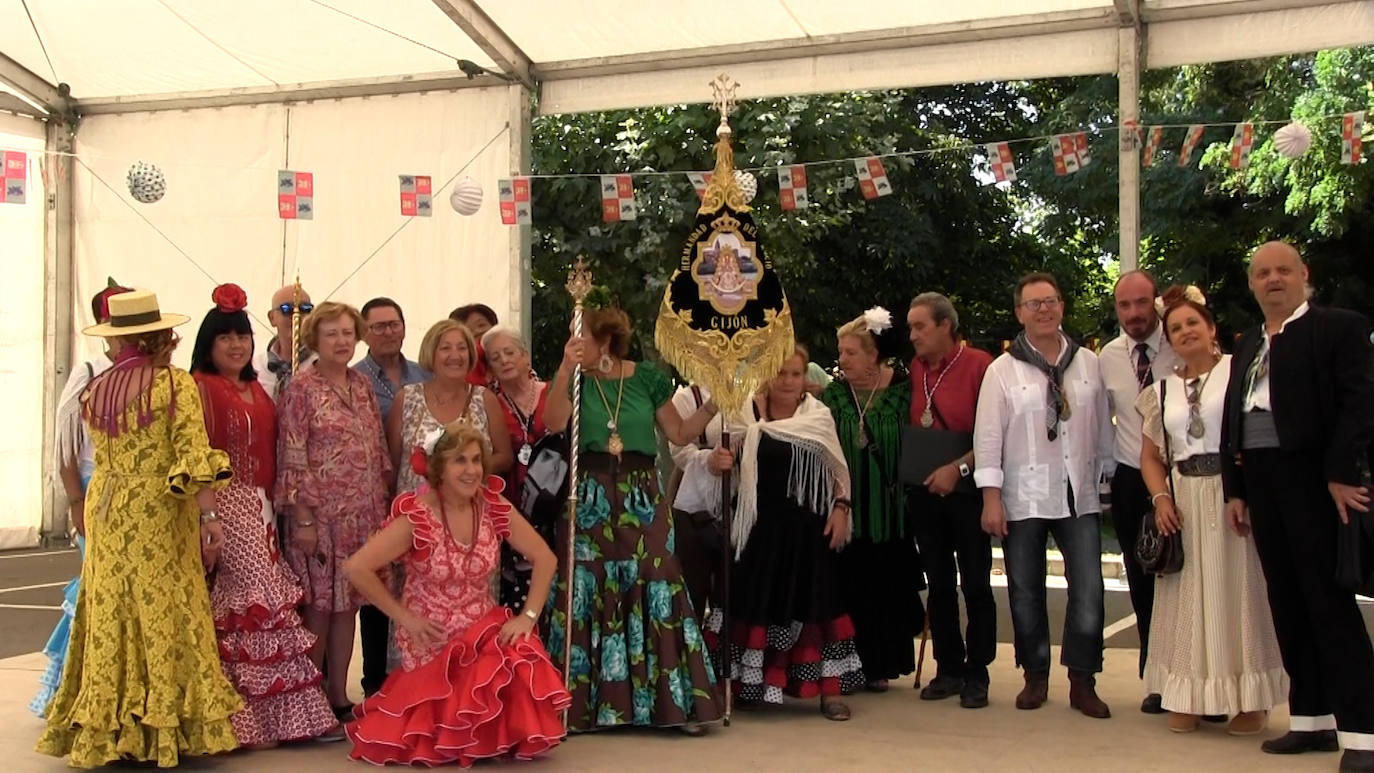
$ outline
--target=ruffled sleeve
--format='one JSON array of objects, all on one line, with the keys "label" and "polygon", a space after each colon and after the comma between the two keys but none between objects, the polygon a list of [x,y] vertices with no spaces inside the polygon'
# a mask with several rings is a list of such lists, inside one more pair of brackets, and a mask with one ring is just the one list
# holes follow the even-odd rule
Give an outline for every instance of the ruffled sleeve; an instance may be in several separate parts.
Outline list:
[{"label": "ruffled sleeve", "polygon": [[223,451],[211,448],[206,433],[199,390],[193,378],[184,371],[173,368],[168,370],[175,404],[170,418],[174,459],[168,473],[168,490],[174,497],[193,497],[201,487],[208,486],[218,491],[227,485],[233,474],[228,455]]},{"label": "ruffled sleeve", "polygon": [[1137,398],[1135,407],[1142,419],[1142,434],[1151,440],[1162,455],[1164,446],[1164,429],[1162,419],[1162,411],[1159,400],[1159,385],[1155,384],[1140,392]]},{"label": "ruffled sleeve", "polygon": [[648,362],[641,362],[636,365],[636,374],[642,382],[649,396],[655,410],[669,402],[673,396],[675,389],[670,379],[658,368]]},{"label": "ruffled sleeve", "polygon": [[407,519],[412,527],[412,555],[415,560],[423,561],[428,559],[441,535],[441,526],[415,492],[407,492],[398,496],[393,502],[390,514],[383,525],[383,529],[397,519]]},{"label": "ruffled sleeve", "polygon": [[487,486],[481,489],[480,493],[485,503],[485,514],[490,521],[498,538],[504,541],[510,537],[510,514],[513,506],[501,495],[505,488],[505,481],[498,476],[488,476]]}]

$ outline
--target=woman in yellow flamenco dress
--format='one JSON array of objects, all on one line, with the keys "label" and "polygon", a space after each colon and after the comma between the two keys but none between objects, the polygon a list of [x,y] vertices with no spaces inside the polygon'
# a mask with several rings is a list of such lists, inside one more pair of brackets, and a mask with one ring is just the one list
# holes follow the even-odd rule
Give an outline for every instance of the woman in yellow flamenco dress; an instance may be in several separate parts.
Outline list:
[{"label": "woman in yellow flamenco dress", "polygon": [[238,747],[229,717],[241,709],[241,698],[222,673],[204,570],[213,563],[224,537],[213,508],[213,489],[225,486],[231,475],[228,456],[208,445],[197,386],[189,374],[168,364],[177,340],[171,329],[187,321],[185,316],[160,313],[152,292],[135,291],[110,299],[110,321],[83,331],[89,335],[123,338],[127,344],[113,366],[90,384],[80,398],[95,450],[96,469],[89,485],[86,516],[88,548],[66,664],[37,751],[55,756],[68,756],[72,767],[92,768],[117,761],[142,761],[173,768],[182,755],[214,754]]}]

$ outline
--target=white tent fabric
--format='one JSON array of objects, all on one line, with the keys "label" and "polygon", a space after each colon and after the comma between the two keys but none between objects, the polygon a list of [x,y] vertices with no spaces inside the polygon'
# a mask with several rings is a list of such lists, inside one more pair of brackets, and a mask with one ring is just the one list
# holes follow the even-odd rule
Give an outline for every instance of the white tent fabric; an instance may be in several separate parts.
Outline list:
[{"label": "white tent fabric", "polygon": [[[462,303],[482,301],[518,326],[521,316],[506,249],[510,229],[498,221],[495,192],[488,183],[480,212],[466,218],[449,208],[446,192],[436,195],[433,217],[406,218],[400,214],[397,172],[432,175],[436,189],[467,164],[466,174],[486,183],[507,174],[510,165],[506,121],[508,90],[498,88],[296,105],[99,116],[84,122],[77,140],[76,204],[75,289],[78,329],[89,322],[88,298],[112,276],[124,284],[153,289],[167,309],[192,316],[174,361],[187,366],[196,328],[216,283],[234,281],[248,292],[251,313],[263,324],[256,344],[265,346],[271,334],[266,325],[270,295],[297,272],[316,303],[330,298],[360,306],[371,297],[387,295],[403,305],[409,322],[407,349],[413,353],[426,327]],[[275,179],[282,167],[314,174],[316,221],[283,221],[277,216]],[[139,204],[129,195],[124,179],[129,164],[138,159],[157,162],[167,179],[167,194],[156,204]],[[79,351],[88,356],[99,353],[99,342],[78,338]],[[374,258],[354,274],[370,253],[381,247]]]},{"label": "white tent fabric", "polygon": [[0,283],[0,378],[0,393],[5,396],[6,430],[0,434],[0,550],[36,544],[42,520],[42,466],[44,343],[44,207],[45,191],[40,161],[45,144],[43,125],[36,121],[0,115],[0,148],[25,151],[29,156],[26,204],[0,204],[0,252],[5,280]]}]

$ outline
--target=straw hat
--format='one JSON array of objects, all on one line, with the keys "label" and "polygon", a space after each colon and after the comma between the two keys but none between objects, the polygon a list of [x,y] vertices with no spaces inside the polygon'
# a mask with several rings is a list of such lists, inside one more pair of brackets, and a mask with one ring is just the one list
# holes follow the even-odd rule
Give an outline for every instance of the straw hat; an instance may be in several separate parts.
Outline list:
[{"label": "straw hat", "polygon": [[187,316],[160,312],[157,297],[153,292],[145,290],[134,290],[107,297],[110,321],[85,328],[82,334],[101,337],[117,337],[134,335],[177,327],[189,321]]}]

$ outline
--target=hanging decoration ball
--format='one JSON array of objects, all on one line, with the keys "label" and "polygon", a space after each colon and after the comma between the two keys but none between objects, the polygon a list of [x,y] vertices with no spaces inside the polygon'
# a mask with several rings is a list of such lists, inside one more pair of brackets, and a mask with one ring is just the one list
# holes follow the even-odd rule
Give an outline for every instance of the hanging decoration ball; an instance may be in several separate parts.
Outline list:
[{"label": "hanging decoration ball", "polygon": [[1295,121],[1279,129],[1275,134],[1273,142],[1279,153],[1285,157],[1294,159],[1303,155],[1310,146],[1312,141],[1311,131],[1303,123]]},{"label": "hanging decoration ball", "polygon": [[137,200],[146,204],[155,203],[163,197],[166,191],[166,182],[163,172],[155,165],[139,161],[131,166],[127,175],[127,183],[130,194]]},{"label": "hanging decoration ball", "polygon": [[757,181],[755,177],[752,173],[736,170],[734,173],[736,183],[739,187],[745,201],[747,203],[753,200],[757,193]]},{"label": "hanging decoration ball", "polygon": [[461,215],[470,216],[476,213],[480,208],[483,196],[483,192],[480,183],[470,177],[463,177],[456,182],[450,194],[449,200],[453,209]]}]

